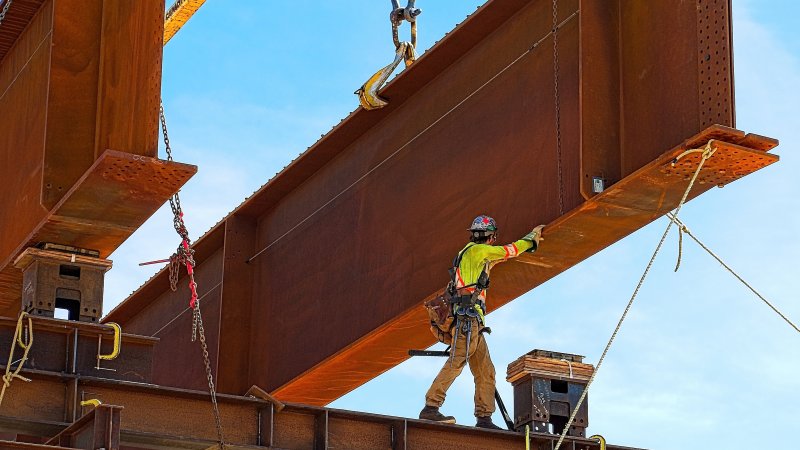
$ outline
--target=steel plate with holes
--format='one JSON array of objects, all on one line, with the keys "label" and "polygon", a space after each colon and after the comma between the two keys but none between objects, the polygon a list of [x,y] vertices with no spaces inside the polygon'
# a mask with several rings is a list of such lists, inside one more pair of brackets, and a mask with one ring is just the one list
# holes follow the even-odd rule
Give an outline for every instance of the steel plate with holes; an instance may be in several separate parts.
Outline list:
[{"label": "steel plate with holes", "polygon": [[0,315],[14,315],[18,309],[21,289],[21,272],[11,266],[11,261],[27,247],[43,242],[50,242],[98,251],[101,258],[106,258],[140,226],[184,184],[197,172],[197,166],[163,160],[111,150],[106,150],[91,167],[34,230],[29,237],[0,268]]},{"label": "steel plate with holes", "polygon": [[[707,184],[721,187],[735,180],[775,162],[779,158],[775,155],[767,154],[762,151],[754,150],[737,145],[720,141],[714,141],[717,150],[714,154],[704,165],[699,174],[696,182],[700,185]],[[682,158],[675,164],[670,163],[662,166],[660,170],[666,177],[675,177],[687,181],[692,177],[701,159],[701,153],[691,153]]]}]

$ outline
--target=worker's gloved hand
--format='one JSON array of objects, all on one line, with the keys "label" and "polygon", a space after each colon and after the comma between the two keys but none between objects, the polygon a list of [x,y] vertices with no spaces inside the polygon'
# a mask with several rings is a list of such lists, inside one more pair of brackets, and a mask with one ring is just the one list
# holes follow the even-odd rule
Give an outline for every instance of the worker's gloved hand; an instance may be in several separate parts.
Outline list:
[{"label": "worker's gloved hand", "polygon": [[543,241],[542,232],[545,225],[539,225],[532,230],[521,239],[529,241],[535,244],[527,252],[534,252],[538,248],[540,241]]}]

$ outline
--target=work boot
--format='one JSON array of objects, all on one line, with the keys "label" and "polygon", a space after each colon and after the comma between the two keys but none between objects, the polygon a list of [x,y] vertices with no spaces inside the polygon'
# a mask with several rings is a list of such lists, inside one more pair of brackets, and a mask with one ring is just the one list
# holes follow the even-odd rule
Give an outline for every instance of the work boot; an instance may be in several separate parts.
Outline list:
[{"label": "work boot", "polygon": [[438,407],[426,405],[420,413],[419,415],[419,419],[433,421],[443,423],[448,423],[452,424],[456,423],[455,417],[451,416],[446,416],[440,413]]},{"label": "work boot", "polygon": [[495,430],[504,430],[496,425],[492,422],[491,416],[487,416],[485,417],[477,417],[476,427],[481,428]]}]

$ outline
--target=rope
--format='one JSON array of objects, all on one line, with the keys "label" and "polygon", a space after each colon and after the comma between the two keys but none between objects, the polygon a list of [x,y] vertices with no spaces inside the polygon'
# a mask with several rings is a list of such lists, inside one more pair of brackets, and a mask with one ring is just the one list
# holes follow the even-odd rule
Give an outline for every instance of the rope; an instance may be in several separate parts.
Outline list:
[{"label": "rope", "polygon": [[[33,343],[33,334],[32,319],[26,312],[22,311],[19,316],[14,334],[12,338],[11,348],[5,370],[5,374],[2,377],[3,386],[0,389],[0,404],[1,406],[7,388],[9,388],[12,381],[16,378],[29,383],[31,380],[19,374],[24,364],[28,358],[28,354]],[[17,343],[24,350],[23,354],[16,369],[12,371],[13,359]],[[27,343],[23,342],[23,319],[27,316],[28,325],[27,330]]]},{"label": "rope", "polygon": [[[341,191],[311,213],[273,241],[257,252],[246,261],[248,264],[275,245],[303,224],[321,211],[386,163],[397,155],[424,134],[431,129],[488,85],[534,50],[546,39],[554,32],[550,31],[488,80],[469,94],[441,116],[410,139]],[[580,10],[576,10],[575,12],[558,24],[557,28],[560,28],[579,14]]]},{"label": "rope", "polygon": [[678,254],[675,267],[674,272],[677,272],[679,270],[682,259],[683,236],[683,231],[681,227],[678,227]]},{"label": "rope", "polygon": [[[176,292],[181,264],[186,267],[190,296],[189,306],[193,311],[192,331],[191,339],[194,343],[199,332],[202,353],[212,405],[220,450],[225,450],[224,437],[217,397],[205,334],[197,291],[197,284],[194,277],[195,261],[193,257],[194,251],[191,247],[191,242],[183,218],[183,213],[180,202],[179,193],[176,192],[169,200],[173,215],[173,225],[181,240],[175,254],[170,257],[169,264],[169,274],[171,289]],[[163,106],[163,102],[160,107],[160,119],[168,162],[173,160]]]},{"label": "rope", "polygon": [[687,234],[702,248],[722,265],[726,269],[752,292],[777,314],[796,331],[800,334],[800,328],[795,324],[784,314],[746,281],[718,256],[696,237],[688,228],[688,227],[675,216],[669,213],[666,215],[680,228],[678,229]]},{"label": "rope", "polygon": [[[558,450],[562,444],[578,412],[588,393],[589,389],[595,378],[628,313],[642,286],[674,222],[670,220],[636,287],[599,359],[597,364],[588,382],[572,412],[559,438],[554,450]],[[691,190],[705,162],[716,152],[716,148],[712,147],[713,140],[709,140],[704,148],[688,150],[673,160],[673,165],[680,159],[689,154],[698,152],[702,152],[701,160],[673,214],[677,217]]]}]

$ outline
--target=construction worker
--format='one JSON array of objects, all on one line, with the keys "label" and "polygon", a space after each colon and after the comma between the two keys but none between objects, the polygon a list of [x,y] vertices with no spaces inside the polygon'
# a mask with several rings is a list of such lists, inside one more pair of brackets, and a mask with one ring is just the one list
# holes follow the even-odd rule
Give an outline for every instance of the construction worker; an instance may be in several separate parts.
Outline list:
[{"label": "construction worker", "polygon": [[542,225],[536,227],[521,239],[513,243],[501,246],[494,245],[497,239],[497,224],[490,216],[482,215],[474,219],[469,229],[471,236],[470,241],[459,253],[454,262],[451,282],[453,323],[450,333],[452,337],[450,356],[426,393],[426,405],[419,415],[420,419],[455,424],[455,417],[441,414],[439,408],[443,403],[448,389],[468,362],[475,381],[475,415],[477,419],[476,427],[492,429],[501,429],[492,422],[491,416],[495,410],[495,370],[482,332],[486,330],[484,323],[486,293],[489,272],[494,265],[525,252],[536,251],[541,240]]}]

